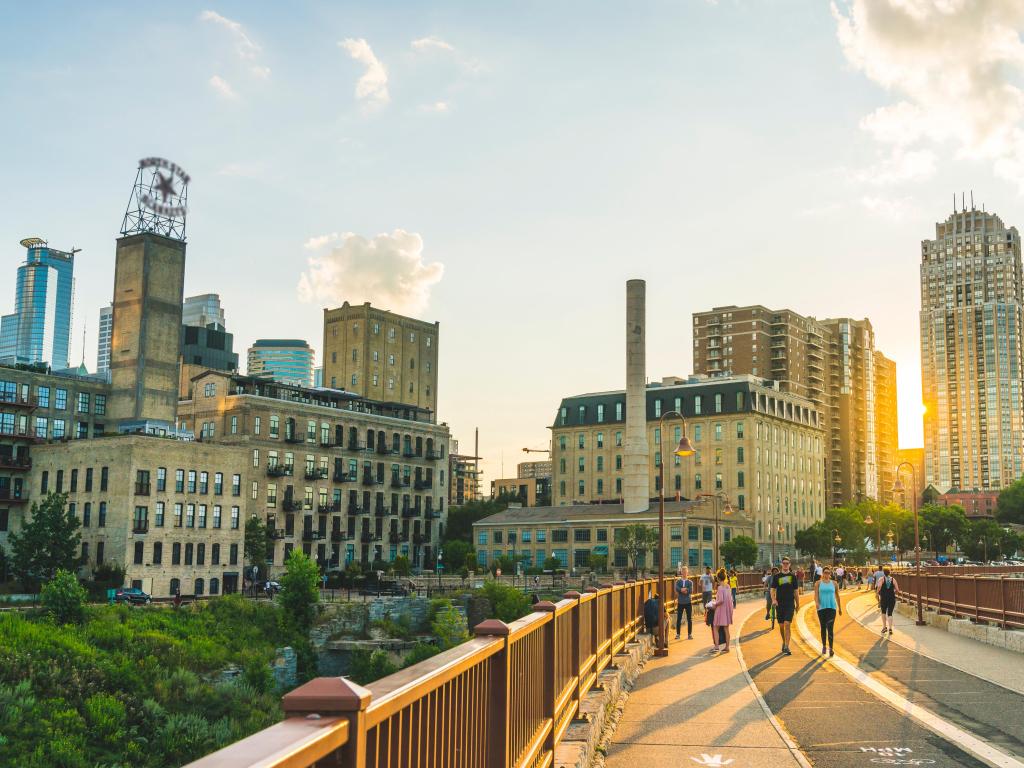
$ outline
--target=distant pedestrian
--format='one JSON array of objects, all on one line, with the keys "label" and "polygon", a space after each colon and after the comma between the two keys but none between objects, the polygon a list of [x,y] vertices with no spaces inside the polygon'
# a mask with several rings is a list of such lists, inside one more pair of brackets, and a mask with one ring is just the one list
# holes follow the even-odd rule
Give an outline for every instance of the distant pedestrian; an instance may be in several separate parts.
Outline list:
[{"label": "distant pedestrian", "polygon": [[892,616],[895,608],[898,586],[895,577],[891,575],[890,569],[886,565],[882,572],[882,578],[878,580],[876,588],[879,601],[879,606],[882,617],[882,635],[887,632],[891,636],[893,632],[893,621]]},{"label": "distant pedestrian", "polygon": [[676,632],[675,639],[680,640],[682,617],[685,612],[688,632],[687,640],[692,640],[692,602],[693,582],[688,577],[688,566],[681,566],[674,583],[674,590],[677,603],[676,608]]},{"label": "distant pedestrian", "polygon": [[723,644],[722,653],[728,653],[730,646],[731,625],[733,621],[733,595],[728,583],[728,577],[725,569],[720,569],[717,575],[717,590],[715,596],[715,610],[712,627],[718,629],[719,636],[715,639]]},{"label": "distant pedestrian", "polygon": [[823,569],[822,565],[818,562],[814,560],[813,569],[813,581],[816,583],[821,577]]},{"label": "distant pedestrian", "polygon": [[714,588],[714,578],[712,574],[710,566],[705,566],[705,573],[700,576],[700,582],[702,597],[702,605],[706,606],[708,602],[711,601]]},{"label": "distant pedestrian", "polygon": [[815,602],[820,629],[822,648],[822,655],[834,656],[834,625],[837,614],[842,616],[841,599],[838,585],[831,577],[831,570],[830,566],[824,566],[822,576],[815,586]]},{"label": "distant pedestrian", "polygon": [[789,647],[791,636],[791,623],[799,604],[799,589],[795,575],[791,570],[791,563],[788,557],[783,557],[781,570],[773,576],[771,589],[772,603],[776,610],[779,629],[782,640],[782,654],[791,655]]},{"label": "distant pedestrian", "polygon": [[776,609],[773,604],[771,591],[772,589],[772,578],[779,572],[779,568],[773,566],[763,579],[764,589],[764,593],[766,604],[766,611],[765,620],[771,620],[771,628],[774,629],[776,621]]},{"label": "distant pedestrian", "polygon": [[180,589],[176,589],[173,598],[173,605],[175,609],[179,609],[182,603],[181,592],[180,594]]},{"label": "distant pedestrian", "polygon": [[876,596],[876,601],[880,601],[878,590],[879,583],[880,583],[884,576],[884,571],[883,567],[880,563],[872,575],[871,583],[871,587]]},{"label": "distant pedestrian", "polygon": [[646,631],[653,636],[658,627],[659,619],[659,601],[657,593],[651,593],[649,597],[644,603],[643,612]]},{"label": "distant pedestrian", "polygon": [[735,608],[737,603],[738,589],[738,574],[734,567],[729,573],[728,583],[731,591],[733,606]]},{"label": "distant pedestrian", "polygon": [[797,568],[795,575],[798,587],[802,587],[804,583],[805,577],[805,572],[802,566]]},{"label": "distant pedestrian", "polygon": [[835,579],[837,583],[840,590],[844,588],[845,584],[845,570],[842,564],[839,564],[835,571]]}]

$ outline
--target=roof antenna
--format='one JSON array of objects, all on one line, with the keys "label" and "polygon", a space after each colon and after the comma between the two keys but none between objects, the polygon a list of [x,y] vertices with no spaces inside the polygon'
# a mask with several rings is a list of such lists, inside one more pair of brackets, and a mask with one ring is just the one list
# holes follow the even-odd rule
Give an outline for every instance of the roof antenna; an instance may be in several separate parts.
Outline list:
[{"label": "roof antenna", "polygon": [[973,190],[970,191],[971,206],[972,212],[974,209]]}]

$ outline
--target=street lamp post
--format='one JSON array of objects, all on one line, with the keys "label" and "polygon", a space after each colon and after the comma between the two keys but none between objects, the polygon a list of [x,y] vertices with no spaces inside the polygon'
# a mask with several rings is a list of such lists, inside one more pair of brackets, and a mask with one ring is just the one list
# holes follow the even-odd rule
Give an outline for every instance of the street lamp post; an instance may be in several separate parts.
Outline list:
[{"label": "street lamp post", "polygon": [[769,526],[771,534],[771,545],[772,549],[771,562],[771,566],[774,567],[776,563],[775,554],[776,531],[780,537],[782,533],[781,519],[777,518],[773,518],[769,523]]},{"label": "street lamp post", "polygon": [[896,477],[892,489],[894,493],[905,492],[905,488],[900,477],[900,471],[904,466],[910,469],[912,476],[912,506],[914,517],[915,556],[915,572],[917,584],[917,611],[918,615],[916,623],[919,627],[924,625],[922,596],[923,586],[921,582],[921,555],[919,525],[919,512],[917,506],[917,490],[916,469],[912,463],[903,460],[896,468]]},{"label": "street lamp post", "polygon": [[[876,535],[877,542],[876,549],[876,556],[879,562],[879,569],[881,566],[881,547],[880,543],[881,535],[881,518],[877,524]],[[869,526],[875,523],[869,512],[864,519],[864,523]]]},{"label": "street lamp post", "polygon": [[837,529],[833,529],[833,539],[834,543],[833,550],[833,567],[837,566],[838,560],[838,548],[841,543],[842,539]]},{"label": "street lamp post", "polygon": [[987,550],[987,536],[982,536],[984,537],[979,538],[978,544],[982,544],[984,548],[983,553],[983,559],[984,563],[988,563]]},{"label": "street lamp post", "polygon": [[664,451],[665,437],[663,427],[666,417],[677,417],[682,423],[681,438],[673,455],[684,457],[695,455],[695,451],[686,434],[686,424],[684,416],[678,411],[673,410],[665,413],[659,418],[659,430],[661,434],[661,440],[658,447],[659,454],[659,500],[658,545],[659,549],[658,566],[659,579],[658,583],[659,619],[658,623],[659,631],[658,646],[655,651],[656,656],[668,656],[667,629],[667,615],[665,610],[664,579],[665,539],[664,534],[665,502],[665,460]]},{"label": "street lamp post", "polygon": [[734,510],[728,498],[724,493],[719,491],[714,493],[703,493],[697,494],[695,498],[702,499],[711,499],[714,501],[715,521],[713,543],[713,560],[714,568],[716,572],[721,565],[720,561],[719,546],[720,532],[719,503],[723,501],[722,508],[722,514],[727,515],[732,515]]}]

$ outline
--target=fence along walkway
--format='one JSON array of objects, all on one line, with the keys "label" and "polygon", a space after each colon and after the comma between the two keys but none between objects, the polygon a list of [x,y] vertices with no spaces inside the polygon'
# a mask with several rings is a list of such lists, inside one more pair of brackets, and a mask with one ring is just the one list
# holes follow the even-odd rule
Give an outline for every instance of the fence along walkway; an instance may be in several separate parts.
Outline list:
[{"label": "fence along walkway", "polygon": [[1024,628],[1024,578],[998,576],[923,574],[919,577],[913,573],[899,573],[897,580],[900,590],[900,598],[914,604],[920,591],[923,605],[934,609],[943,614],[996,624],[1003,628]]},{"label": "fence along walkway", "polygon": [[[491,619],[475,626],[473,640],[363,687],[339,677],[316,678],[283,696],[284,721],[190,764],[187,768],[306,768],[310,766],[353,768],[543,768],[553,765],[554,750],[577,711],[582,697],[594,686],[598,675],[642,628],[643,602],[649,590],[657,589],[657,578],[591,588],[584,593],[568,592],[559,603],[542,602],[534,606],[535,612],[510,624]],[[663,583],[667,610],[674,609],[670,576]]]}]

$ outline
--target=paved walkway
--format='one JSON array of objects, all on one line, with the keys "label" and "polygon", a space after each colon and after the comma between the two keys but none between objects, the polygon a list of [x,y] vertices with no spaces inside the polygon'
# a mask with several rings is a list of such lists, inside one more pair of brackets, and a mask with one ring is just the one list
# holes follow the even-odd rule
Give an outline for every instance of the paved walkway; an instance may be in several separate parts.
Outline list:
[{"label": "paved walkway", "polygon": [[[709,655],[711,636],[701,617],[695,617],[694,640],[682,640],[670,642],[669,656],[649,661],[632,692],[608,746],[606,768],[678,768],[685,765],[728,766],[733,768],[788,767],[806,766],[769,715],[749,681],[735,644],[729,654]],[[763,601],[755,600],[739,602],[732,631],[737,634],[747,617],[764,610]]]},{"label": "paved walkway", "polygon": [[[930,626],[917,627],[913,618],[908,618],[896,613],[894,617],[895,632],[888,640],[907,649],[972,675],[1024,694],[1024,655],[951,633],[942,628]],[[867,593],[843,592],[849,616],[865,628],[879,634],[881,627],[881,619],[874,596]]]}]

